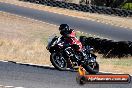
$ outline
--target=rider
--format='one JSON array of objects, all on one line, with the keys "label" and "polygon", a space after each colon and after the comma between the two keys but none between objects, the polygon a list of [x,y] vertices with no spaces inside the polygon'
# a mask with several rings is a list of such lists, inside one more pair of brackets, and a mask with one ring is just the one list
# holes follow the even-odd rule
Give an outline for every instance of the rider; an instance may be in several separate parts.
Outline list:
[{"label": "rider", "polygon": [[[63,38],[65,42],[64,45],[64,46],[68,47],[66,46],[72,46],[74,50],[80,53],[85,57],[82,51],[82,44],[79,40],[79,39],[76,38],[76,35],[74,29],[70,29],[70,27],[66,24],[61,24],[59,28],[60,33],[62,36],[62,40]],[[84,58],[83,57],[83,59],[84,59]]]}]

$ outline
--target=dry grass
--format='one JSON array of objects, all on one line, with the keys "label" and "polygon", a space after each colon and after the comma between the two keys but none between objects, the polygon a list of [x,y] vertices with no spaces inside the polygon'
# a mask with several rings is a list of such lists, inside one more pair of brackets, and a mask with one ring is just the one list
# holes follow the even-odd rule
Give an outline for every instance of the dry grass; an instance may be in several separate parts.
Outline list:
[{"label": "dry grass", "polygon": [[101,55],[97,55],[98,57],[97,61],[99,62],[100,66],[100,70],[103,71],[108,72],[121,73],[128,74],[132,74],[132,68],[131,70],[132,66],[132,57],[124,58],[118,59],[120,58],[110,58],[108,59],[104,58],[103,59]]},{"label": "dry grass", "polygon": [[131,25],[132,21],[132,18],[120,17],[106,15],[94,13],[81,12],[72,10],[65,9],[56,7],[45,6],[43,5],[36,4],[25,2],[24,2],[17,0],[1,0],[0,2],[4,2],[13,4],[21,6],[35,9],[45,11],[54,12],[52,13],[62,14],[75,17],[89,20],[94,20],[99,22],[108,23],[109,25],[113,25],[127,27],[131,29],[132,29],[132,23]]},{"label": "dry grass", "polygon": [[[49,52],[45,49],[46,45],[46,41],[49,35],[53,34],[51,33],[56,33],[58,34],[57,26],[45,23],[39,22],[33,20],[20,17],[17,17],[13,15],[1,12],[0,13],[0,20],[1,18],[0,25],[0,60],[5,60],[18,62],[25,63],[29,63],[38,64],[42,65],[47,64],[51,65],[49,58]],[[103,71],[109,72],[114,72],[119,73],[117,72],[124,73],[128,73],[132,74],[132,70],[131,69],[132,67],[131,62],[132,64],[132,59],[118,60],[120,59],[112,60],[114,59],[107,60],[103,59],[99,59],[102,58],[99,54],[98,56],[99,58],[97,59],[100,65],[100,70]],[[123,64],[123,63],[127,63],[128,64]],[[82,34],[77,34],[80,35]],[[125,72],[124,70],[125,68]]]},{"label": "dry grass", "polygon": [[0,20],[1,18],[0,25],[0,58],[1,60],[5,60],[21,62],[29,63],[40,64],[50,64],[49,58],[49,54],[47,50],[45,49],[47,41],[48,36],[53,33],[58,33],[57,26],[47,24],[47,23],[36,22],[32,20],[29,20],[24,18],[20,18],[15,16],[0,12]]}]

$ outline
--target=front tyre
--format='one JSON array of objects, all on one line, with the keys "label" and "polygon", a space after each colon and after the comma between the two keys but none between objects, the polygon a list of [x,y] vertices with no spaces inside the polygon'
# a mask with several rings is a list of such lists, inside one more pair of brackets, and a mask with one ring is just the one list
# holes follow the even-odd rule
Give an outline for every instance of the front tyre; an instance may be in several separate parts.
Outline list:
[{"label": "front tyre", "polygon": [[76,80],[78,84],[83,85],[85,84],[87,79],[83,76],[80,76],[80,75],[76,77]]},{"label": "front tyre", "polygon": [[67,61],[65,59],[62,55],[63,54],[57,53],[51,53],[50,58],[50,60],[53,66],[58,70],[62,71],[66,70],[67,66]]},{"label": "front tyre", "polygon": [[84,64],[83,66],[86,71],[90,74],[95,74],[99,73],[99,66],[98,62],[92,62],[94,63],[90,63],[87,65]]}]

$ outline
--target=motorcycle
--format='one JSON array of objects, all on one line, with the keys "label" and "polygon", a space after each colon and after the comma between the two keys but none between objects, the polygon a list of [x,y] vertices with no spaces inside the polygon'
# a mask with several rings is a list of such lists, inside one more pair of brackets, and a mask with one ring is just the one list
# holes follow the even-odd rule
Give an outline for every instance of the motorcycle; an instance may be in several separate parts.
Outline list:
[{"label": "motorcycle", "polygon": [[69,46],[67,47],[63,47],[64,41],[63,43],[62,37],[59,37],[55,35],[53,35],[49,37],[48,40],[48,44],[46,48],[50,53],[50,60],[53,66],[57,69],[61,71],[66,70],[68,68],[73,68],[81,66],[82,67],[90,74],[95,74],[99,72],[99,65],[97,61],[96,60],[97,55],[96,57],[96,55],[92,53],[93,49],[92,47],[91,49],[91,47],[87,45],[83,46],[82,52],[84,53],[87,58],[83,59],[81,58],[83,58],[81,54],[76,52],[75,52],[73,48]]}]

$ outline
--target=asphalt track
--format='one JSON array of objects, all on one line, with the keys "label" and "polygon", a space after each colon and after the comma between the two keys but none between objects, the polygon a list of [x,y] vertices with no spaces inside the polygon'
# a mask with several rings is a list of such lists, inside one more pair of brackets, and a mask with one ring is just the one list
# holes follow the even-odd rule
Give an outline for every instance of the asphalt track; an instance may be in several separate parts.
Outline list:
[{"label": "asphalt track", "polygon": [[[16,86],[27,88],[132,88],[132,82],[129,84],[86,84],[83,86],[78,85],[75,79],[76,79],[77,72],[64,71],[60,71],[53,69],[55,68],[45,67],[32,66],[26,65],[22,65],[9,62],[0,62],[0,85],[6,85],[13,86],[18,87]],[[3,3],[0,3],[0,11],[10,12],[11,13],[27,17],[43,21],[48,22],[54,24],[67,23],[71,25],[73,27],[80,29],[84,32],[86,32],[96,34],[121,40],[132,40],[131,37],[132,31],[118,27],[108,26],[110,25],[101,24],[96,22],[85,20],[80,19],[62,15],[60,15],[48,12],[40,11],[22,7],[17,6]]]},{"label": "asphalt track", "polygon": [[19,15],[30,18],[46,22],[53,24],[54,24],[58,25],[62,23],[66,23],[70,25],[72,27],[83,32],[88,33],[99,36],[106,38],[107,38],[120,41],[132,41],[132,30],[131,30],[127,28],[119,27],[106,24],[103,24],[98,22],[82,19],[77,18],[64,15],[62,15],[54,13],[43,11],[33,9],[29,8],[22,7],[18,6],[5,3],[1,3],[0,1],[0,11],[3,11]]},{"label": "asphalt track", "polygon": [[86,84],[82,86],[78,84],[77,85],[76,78],[77,72],[63,71],[59,71],[53,68],[47,67],[30,66],[26,65],[17,64],[9,62],[0,62],[0,84],[2,85],[19,87],[28,88],[132,88],[132,82],[129,84],[97,84]]}]

